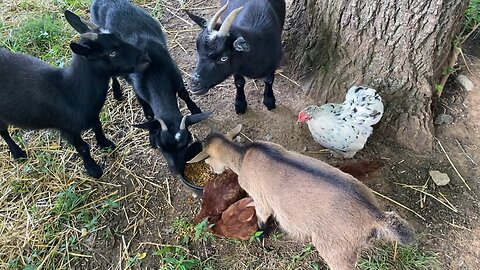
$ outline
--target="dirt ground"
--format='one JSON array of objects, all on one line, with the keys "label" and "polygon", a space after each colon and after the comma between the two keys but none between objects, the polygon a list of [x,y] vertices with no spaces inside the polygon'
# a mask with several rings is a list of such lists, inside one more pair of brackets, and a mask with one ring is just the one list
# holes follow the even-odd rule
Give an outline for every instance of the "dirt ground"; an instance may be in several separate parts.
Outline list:
[{"label": "dirt ground", "polygon": [[[383,140],[388,134],[373,134],[364,150],[358,153],[354,160],[382,159],[386,164],[366,185],[416,211],[424,220],[401,207],[379,198],[385,209],[397,211],[414,225],[417,231],[420,245],[439,253],[445,269],[456,269],[469,270],[480,269],[480,236],[479,171],[477,165],[480,161],[480,66],[478,41],[474,41],[466,51],[472,73],[467,75],[472,78],[477,86],[475,90],[467,93],[454,84],[445,92],[445,97],[434,105],[435,111],[449,113],[455,118],[452,124],[435,126],[438,142],[431,153],[417,154],[390,144]],[[116,187],[104,187],[103,193],[118,190],[124,195],[132,194],[123,203],[123,211],[110,218],[109,227],[118,228],[121,233],[109,241],[97,240],[92,247],[93,257],[79,264],[77,269],[119,269],[125,246],[130,253],[145,252],[150,255],[160,243],[175,243],[176,235],[171,228],[173,220],[180,218],[192,218],[199,209],[200,201],[181,184],[166,173],[166,167],[160,154],[145,144],[128,150],[145,152],[131,162],[131,169],[138,178],[120,173],[107,181]],[[246,91],[249,106],[246,115],[236,115],[233,109],[234,87],[230,79],[203,96],[194,98],[203,110],[215,112],[210,120],[192,129],[201,138],[212,128],[225,131],[240,123],[244,126],[243,132],[250,138],[256,140],[267,140],[278,143],[289,149],[310,155],[332,164],[338,163],[343,160],[333,158],[314,142],[306,127],[295,124],[297,111],[314,102],[305,98],[299,86],[284,76],[277,76],[274,86],[278,108],[268,112],[262,103],[263,82],[248,80]],[[267,239],[262,243],[243,243],[222,239],[211,240],[206,244],[191,243],[191,252],[204,259],[214,256],[217,262],[214,269],[310,269],[310,262],[321,260],[314,252],[305,259],[292,265],[292,257],[302,252],[303,244],[296,243],[284,236],[279,239]],[[183,14],[166,12],[161,22],[167,30],[172,55],[186,75],[193,70],[195,63],[195,39],[198,29],[184,21],[189,19]],[[459,210],[455,213],[431,197],[426,197],[424,207],[420,209],[421,194],[399,184],[422,186],[429,178],[428,170],[439,170],[448,174],[452,180],[446,187],[437,187],[429,180],[425,191],[440,199],[441,194]],[[158,262],[154,256],[147,256],[142,263],[141,269],[154,269]],[[448,155],[471,189],[466,187],[447,159]],[[196,11],[209,17],[213,10],[208,8],[206,12]],[[147,138],[145,133],[138,132],[139,136]],[[440,144],[444,146],[445,152],[441,150]],[[468,73],[464,67],[461,72]]]},{"label": "dirt ground", "polygon": [[[454,118],[454,123],[436,126],[436,136],[438,140],[432,152],[419,154],[398,147],[387,142],[388,134],[374,133],[364,149],[355,156],[355,160],[382,159],[386,165],[365,183],[374,190],[414,210],[424,219],[385,199],[378,198],[385,210],[395,210],[412,223],[416,229],[420,246],[438,253],[445,269],[473,270],[480,269],[480,172],[477,165],[480,161],[480,77],[479,39],[473,41],[465,51],[472,74],[462,67],[462,72],[470,77],[476,85],[474,91],[466,92],[453,83],[445,93],[445,97],[434,105],[434,111],[451,114]],[[124,122],[117,121],[106,127],[106,133],[120,144],[117,152],[123,152],[121,156],[104,158],[102,162],[107,169],[106,174],[101,180],[104,184],[97,184],[96,197],[118,191],[120,196],[127,196],[122,202],[122,209],[115,214],[110,214],[105,222],[114,237],[104,237],[93,233],[82,243],[94,257],[82,259],[72,267],[76,269],[126,269],[125,258],[144,252],[148,255],[134,269],[157,269],[159,264],[158,257],[152,255],[161,244],[176,244],[178,235],[172,228],[173,222],[180,218],[192,219],[199,210],[201,201],[167,171],[166,165],[160,153],[148,147],[148,133],[134,129],[129,125],[143,120],[136,103],[115,103],[110,95],[108,103],[117,105],[120,114],[124,113]],[[274,89],[277,100],[277,109],[269,111],[262,105],[263,82],[247,80],[246,93],[249,104],[247,114],[236,116],[233,106],[235,93],[232,79],[211,90],[208,95],[193,98],[204,111],[213,111],[213,117],[190,130],[202,138],[213,128],[223,132],[239,124],[243,125],[245,135],[254,140],[268,140],[282,145],[288,149],[304,153],[335,165],[343,160],[332,157],[313,141],[307,127],[295,124],[298,111],[315,102],[306,98],[297,84],[283,74],[275,78]],[[321,260],[315,252],[309,253],[305,259],[293,260],[305,249],[305,244],[295,242],[277,231],[262,242],[241,242],[217,238],[190,244],[189,251],[202,259],[215,258],[214,269],[312,269],[311,263]],[[193,70],[195,63],[195,39],[198,29],[182,12],[166,10],[161,20],[168,36],[172,55],[186,76]],[[452,180],[448,186],[436,187],[429,178],[429,170],[438,170],[448,174]],[[423,198],[420,193],[401,184],[423,186],[428,181],[425,191],[442,201],[448,200],[458,211],[453,211],[431,197]],[[193,5],[192,11],[210,18],[216,5],[209,7]],[[133,93],[130,87],[123,85],[127,100],[133,100]],[[126,167],[117,171],[107,170],[120,161]],[[471,189],[467,188],[448,160],[447,155]],[[133,116],[128,114],[130,106],[135,106],[137,113]],[[142,137],[144,143],[137,145],[138,137]],[[135,158],[127,158],[130,153]]]}]

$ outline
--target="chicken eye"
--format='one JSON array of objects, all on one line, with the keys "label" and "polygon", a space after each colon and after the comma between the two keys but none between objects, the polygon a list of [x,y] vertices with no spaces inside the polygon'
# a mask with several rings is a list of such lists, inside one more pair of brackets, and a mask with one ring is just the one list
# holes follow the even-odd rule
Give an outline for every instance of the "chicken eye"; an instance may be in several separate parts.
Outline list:
[{"label": "chicken eye", "polygon": [[109,53],[109,57],[113,58],[114,57],[116,56],[117,52],[115,51],[113,51]]},{"label": "chicken eye", "polygon": [[226,62],[228,59],[228,57],[226,56],[222,56],[224,57],[221,57],[220,61],[222,62]]}]

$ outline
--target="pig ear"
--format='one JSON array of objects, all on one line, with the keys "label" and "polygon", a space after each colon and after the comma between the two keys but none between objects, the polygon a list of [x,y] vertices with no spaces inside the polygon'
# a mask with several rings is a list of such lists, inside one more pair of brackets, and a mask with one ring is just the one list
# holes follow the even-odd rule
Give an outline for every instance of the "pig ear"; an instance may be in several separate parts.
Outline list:
[{"label": "pig ear", "polygon": [[199,16],[195,15],[191,13],[187,10],[184,10],[187,15],[188,15],[190,19],[196,23],[201,29],[205,29],[207,26],[207,21],[203,18]]},{"label": "pig ear", "polygon": [[160,127],[160,123],[156,120],[152,121],[150,121],[139,124],[135,124],[132,126],[139,128],[147,130],[152,130],[161,128]]},{"label": "pig ear", "polygon": [[242,37],[239,37],[234,41],[233,46],[236,51],[242,51],[246,52],[250,51],[250,46],[248,42]]}]

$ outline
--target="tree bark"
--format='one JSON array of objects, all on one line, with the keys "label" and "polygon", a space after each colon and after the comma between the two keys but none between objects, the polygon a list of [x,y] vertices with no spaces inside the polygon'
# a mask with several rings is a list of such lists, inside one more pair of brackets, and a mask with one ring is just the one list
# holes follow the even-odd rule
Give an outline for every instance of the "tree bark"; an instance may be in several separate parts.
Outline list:
[{"label": "tree bark", "polygon": [[285,55],[288,71],[299,80],[306,93],[312,97],[320,104],[327,102],[341,102],[348,88],[353,85],[368,85],[378,90],[385,103],[385,113],[378,129],[401,145],[419,151],[432,150],[434,136],[431,104],[435,86],[438,82],[452,46],[452,41],[461,24],[468,0],[293,0],[290,6],[288,19],[285,28]]}]

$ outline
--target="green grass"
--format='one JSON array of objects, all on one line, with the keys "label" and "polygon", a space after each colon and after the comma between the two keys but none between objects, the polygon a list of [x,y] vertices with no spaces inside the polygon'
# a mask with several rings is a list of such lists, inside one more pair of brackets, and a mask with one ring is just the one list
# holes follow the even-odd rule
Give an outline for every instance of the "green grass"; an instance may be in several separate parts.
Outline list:
[{"label": "green grass", "polygon": [[213,234],[211,234],[208,230],[212,225],[208,224],[208,218],[204,219],[203,221],[196,225],[192,224],[188,219],[183,218],[179,218],[174,221],[172,226],[174,231],[177,235],[176,238],[179,244],[183,245],[187,245],[191,242],[205,241],[209,240],[213,238]]},{"label": "green grass", "polygon": [[64,22],[54,14],[45,14],[45,15],[29,18],[19,24],[18,29],[12,30],[7,38],[1,42],[2,47],[4,47],[14,52],[20,52],[29,54],[37,57],[51,64],[59,66],[64,66],[66,62],[70,58],[71,54],[68,48],[68,42],[71,38],[72,34],[66,31]]},{"label": "green grass", "polygon": [[439,270],[443,269],[438,259],[438,254],[421,249],[417,246],[403,247],[399,245],[395,252],[394,245],[382,245],[384,246],[374,248],[365,253],[359,261],[358,265],[361,270]]},{"label": "green grass", "polygon": [[[289,270],[292,269],[298,269],[298,264],[307,260],[307,257],[312,254],[317,252],[315,248],[312,244],[308,244],[304,246],[304,247],[299,253],[295,254],[291,257],[291,262],[288,267]],[[311,262],[310,269],[319,269],[319,265],[315,262]]]},{"label": "green grass", "polygon": [[160,265],[160,269],[170,270],[177,269],[181,270],[200,269],[206,269],[202,267],[203,263],[201,260],[191,255],[187,249],[179,246],[164,246],[158,250],[153,254],[160,258],[161,263]]},{"label": "green grass", "polygon": [[480,23],[480,0],[470,0],[469,4],[465,13],[465,18],[464,23],[467,27],[471,29],[472,28],[476,25]]}]

